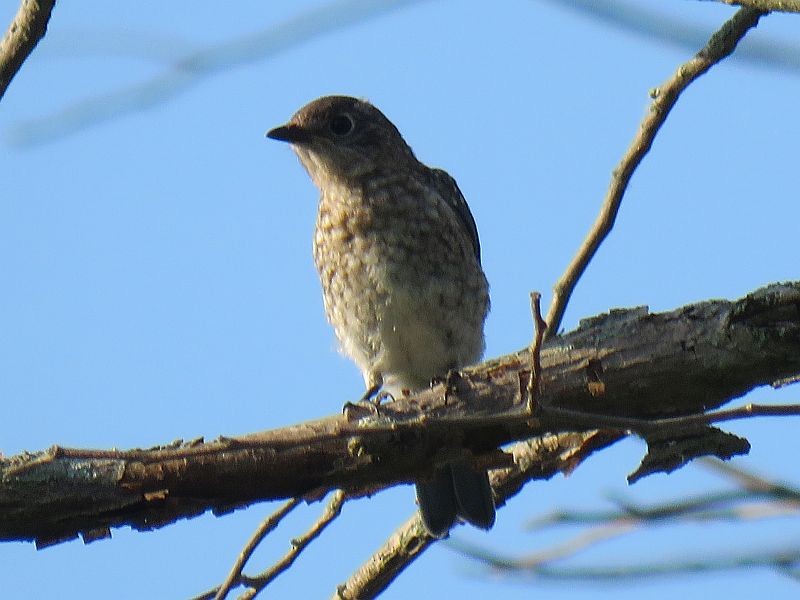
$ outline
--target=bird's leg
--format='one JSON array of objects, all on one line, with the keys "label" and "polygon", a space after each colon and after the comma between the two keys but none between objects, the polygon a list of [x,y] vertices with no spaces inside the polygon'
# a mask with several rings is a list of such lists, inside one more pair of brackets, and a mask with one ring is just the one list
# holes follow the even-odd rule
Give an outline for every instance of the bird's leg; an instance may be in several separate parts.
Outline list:
[{"label": "bird's leg", "polygon": [[382,388],[383,383],[378,383],[372,385],[367,389],[362,397],[358,400],[356,404],[366,405],[367,404],[371,405],[375,410],[377,414],[382,403],[386,401],[394,401],[393,395],[388,391]]},{"label": "bird's leg", "polygon": [[369,413],[380,417],[380,405],[387,399],[394,400],[393,396],[387,391],[382,389],[383,385],[383,377],[378,373],[369,373],[366,378],[367,388],[361,398],[355,402],[346,402],[342,408],[343,414],[350,415],[351,411],[357,410],[363,412],[365,408]]},{"label": "bird's leg", "polygon": [[369,386],[365,392],[362,396],[358,401],[358,403],[368,403],[378,404],[381,402],[378,400],[381,391],[382,385],[382,380]]},{"label": "bird's leg", "polygon": [[430,387],[432,388],[439,384],[445,384],[444,395],[445,404],[447,404],[448,397],[458,393],[458,385],[463,379],[460,371],[454,368],[450,368],[444,377],[440,376],[434,376],[430,382]]}]

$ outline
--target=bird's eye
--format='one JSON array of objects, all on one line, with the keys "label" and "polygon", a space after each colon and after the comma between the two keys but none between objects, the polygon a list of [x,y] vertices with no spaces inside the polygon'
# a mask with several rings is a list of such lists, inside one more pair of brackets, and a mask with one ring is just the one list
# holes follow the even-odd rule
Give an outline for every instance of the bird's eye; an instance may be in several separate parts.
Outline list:
[{"label": "bird's eye", "polygon": [[349,134],[353,131],[355,124],[351,116],[345,113],[342,113],[332,118],[329,125],[330,130],[337,136],[345,136]]}]

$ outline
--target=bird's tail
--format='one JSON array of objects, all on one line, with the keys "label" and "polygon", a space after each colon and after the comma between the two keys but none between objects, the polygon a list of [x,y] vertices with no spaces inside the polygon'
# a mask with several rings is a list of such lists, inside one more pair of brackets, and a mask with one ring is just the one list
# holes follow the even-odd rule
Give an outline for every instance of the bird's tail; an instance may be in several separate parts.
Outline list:
[{"label": "bird's tail", "polygon": [[465,460],[458,460],[438,467],[431,479],[417,482],[416,488],[419,507],[424,526],[430,535],[439,538],[446,536],[458,516],[482,530],[491,528],[495,520],[495,507],[487,471],[477,471]]}]

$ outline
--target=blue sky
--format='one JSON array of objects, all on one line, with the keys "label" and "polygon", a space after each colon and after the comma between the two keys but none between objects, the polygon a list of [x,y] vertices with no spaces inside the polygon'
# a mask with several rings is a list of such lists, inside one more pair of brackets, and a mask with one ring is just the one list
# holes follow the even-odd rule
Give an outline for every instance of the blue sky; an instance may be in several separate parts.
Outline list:
[{"label": "blue sky", "polygon": [[[555,1],[415,2],[292,45],[233,47],[218,61],[175,66],[187,53],[216,47],[283,24],[323,2],[239,2],[224,9],[216,2],[114,4],[90,1],[57,5],[46,37],[12,83],[0,106],[0,270],[4,283],[0,301],[0,450],[7,455],[57,444],[85,447],[145,447],[185,437],[232,435],[288,425],[335,412],[362,392],[360,374],[337,350],[324,316],[310,249],[317,193],[288,148],[262,135],[315,96],[342,93],[369,98],[393,120],[422,161],[447,170],[457,179],[477,221],[493,304],[487,327],[487,358],[518,350],[531,338],[528,291],[540,290],[546,308],[552,287],[595,217],[610,176],[648,106],[648,92],[691,56],[734,10],[714,2],[641,0],[636,6],[654,12],[657,32],[628,29]],[[772,281],[800,279],[797,241],[800,221],[797,104],[800,70],[761,59],[760,48],[780,47],[779,56],[800,63],[796,16],[766,17],[734,57],[694,84],[680,101],[630,185],[615,229],[578,285],[563,326],[611,308],[648,304],[655,312],[706,298],[735,298]],[[115,529],[112,539],[86,546],[77,541],[38,552],[29,544],[0,544],[0,578],[5,597],[116,598],[186,598],[220,582],[251,531],[275,506],[265,504],[219,518],[207,515],[147,534]],[[630,439],[590,459],[568,478],[532,483],[501,512],[490,534],[459,528],[453,536],[509,553],[531,553],[569,535],[570,531],[524,532],[525,521],[560,508],[607,508],[611,494],[648,503],[726,487],[726,482],[696,466],[625,485],[644,448]],[[440,544],[415,563],[382,597],[524,597],[671,598],[676,594],[736,598],[793,596],[797,585],[766,570],[612,585],[499,580]],[[275,585],[272,597],[326,598],[413,510],[413,488],[404,486],[346,505],[341,517]],[[695,556],[795,544],[797,520],[775,519],[722,527],[688,525],[638,534],[599,546],[576,559],[581,564]],[[726,424],[754,444],[750,456],[735,463],[780,479],[797,481],[795,422],[775,419]],[[297,511],[255,554],[253,568],[263,568],[281,554],[322,508],[317,504]],[[747,399],[762,402],[797,401],[797,387],[780,391],[760,390]],[[123,112],[134,92],[155,78],[159,84],[144,88],[148,105]],[[77,117],[97,117],[110,106],[116,115],[72,129]],[[664,40],[681,34],[674,21],[687,24],[689,45]],[[0,4],[2,23],[9,23],[18,2]]]}]

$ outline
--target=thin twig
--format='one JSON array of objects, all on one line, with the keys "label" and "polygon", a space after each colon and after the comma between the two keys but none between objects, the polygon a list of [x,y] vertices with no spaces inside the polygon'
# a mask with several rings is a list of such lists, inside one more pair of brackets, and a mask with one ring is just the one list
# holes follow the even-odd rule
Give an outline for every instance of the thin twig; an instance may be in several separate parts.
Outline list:
[{"label": "thin twig", "polygon": [[550,562],[572,557],[576,554],[603,541],[624,535],[638,526],[632,522],[623,522],[619,521],[598,527],[580,533],[562,542],[524,557],[515,558],[510,562],[505,562],[492,552],[485,548],[458,540],[449,540],[445,545],[471,558],[490,563],[494,567],[505,570],[505,568],[513,570],[535,569]]},{"label": "thin twig", "polygon": [[783,501],[787,501],[795,505],[800,504],[800,489],[786,484],[773,481],[747,470],[723,462],[714,458],[703,458],[698,462],[703,466],[736,481],[743,488],[751,492],[768,494]]},{"label": "thin twig", "polygon": [[0,98],[2,98],[11,81],[40,40],[44,37],[53,8],[56,0],[22,0],[19,8],[0,44]]},{"label": "thin twig", "polygon": [[192,600],[205,600],[211,598],[215,600],[223,600],[234,586],[239,583],[243,568],[255,550],[268,533],[275,529],[282,520],[288,514],[301,503],[302,498],[293,498],[286,503],[261,523],[241,551],[224,582],[219,586],[197,597]]},{"label": "thin twig", "polygon": [[540,414],[544,417],[562,419],[569,422],[574,426],[582,426],[596,428],[620,429],[640,434],[651,433],[660,429],[677,428],[693,425],[703,425],[758,416],[800,416],[800,404],[774,405],[765,405],[749,403],[744,406],[705,413],[658,419],[641,419],[597,414],[549,406],[540,407]]},{"label": "thin twig", "polygon": [[529,377],[527,389],[527,411],[532,415],[538,403],[537,399],[541,378],[541,362],[540,357],[542,344],[547,327],[547,323],[543,319],[541,313],[541,294],[535,291],[530,293],[531,307],[535,330],[534,339],[530,347],[531,372]]},{"label": "thin twig", "polygon": [[764,12],[746,7],[741,9],[712,36],[706,46],[693,58],[679,67],[675,73],[661,86],[651,91],[652,104],[631,144],[617,167],[613,172],[610,185],[596,220],[570,264],[554,286],[552,302],[546,318],[549,328],[545,339],[549,339],[558,333],[567,304],[576,285],[600,246],[613,227],[622,199],[632,175],[650,149],[657,134],[681,94],[692,82],[705,73],[714,65],[730,55],[750,28],[755,26]]},{"label": "thin twig", "polygon": [[629,521],[617,521],[601,527],[597,527],[580,533],[561,543],[522,558],[520,563],[531,567],[570,557],[585,549],[596,545],[601,542],[624,535],[637,528],[639,524]]},{"label": "thin twig", "polygon": [[281,559],[268,569],[255,576],[240,575],[240,582],[249,587],[247,598],[253,598],[279,575],[289,568],[307,546],[322,533],[327,526],[337,518],[347,497],[343,490],[337,490],[332,497],[318,520],[301,536],[292,540],[290,549]]}]

